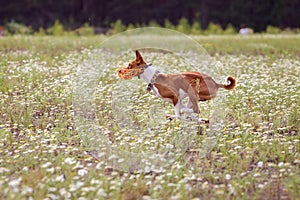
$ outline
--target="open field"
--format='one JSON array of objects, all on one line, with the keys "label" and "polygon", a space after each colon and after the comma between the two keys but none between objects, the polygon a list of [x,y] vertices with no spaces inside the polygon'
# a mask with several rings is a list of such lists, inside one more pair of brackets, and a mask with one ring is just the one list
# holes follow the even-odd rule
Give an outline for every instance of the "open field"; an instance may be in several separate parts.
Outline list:
[{"label": "open field", "polygon": [[[206,128],[190,123],[187,128],[185,123],[176,121],[157,124],[152,135],[140,135],[128,134],[114,125],[111,106],[115,85],[119,83],[115,70],[121,65],[134,58],[134,54],[126,55],[114,66],[108,67],[99,79],[99,87],[96,92],[96,111],[100,126],[104,129],[112,144],[125,151],[129,149],[137,153],[161,146],[173,146],[172,138],[186,137],[186,129],[196,132],[185,151],[156,170],[145,170],[141,172],[117,169],[106,162],[110,156],[106,154],[95,158],[92,150],[81,141],[82,135],[75,130],[73,99],[73,86],[77,70],[107,36],[77,37],[46,37],[17,36],[0,38],[0,199],[194,199],[300,199],[300,67],[300,35],[254,35],[249,37],[231,36],[194,36],[193,38],[203,46],[217,63],[222,63],[220,73],[225,76],[231,75],[237,78],[237,87],[233,91],[221,92],[224,113],[223,128],[217,136],[211,151],[206,152],[203,157],[198,154],[203,147],[202,142],[208,138]],[[145,92],[146,83],[139,82],[133,97],[129,102],[132,110],[138,110],[137,115],[131,116],[138,124],[142,130],[149,117],[146,112],[156,105],[173,115],[172,106]],[[155,52],[144,52],[147,58],[154,62],[163,63],[169,66],[181,66],[180,70],[185,71],[185,63],[173,56]],[[216,103],[199,103],[203,117],[209,117],[209,113]],[[127,160],[118,159],[120,166]]]}]

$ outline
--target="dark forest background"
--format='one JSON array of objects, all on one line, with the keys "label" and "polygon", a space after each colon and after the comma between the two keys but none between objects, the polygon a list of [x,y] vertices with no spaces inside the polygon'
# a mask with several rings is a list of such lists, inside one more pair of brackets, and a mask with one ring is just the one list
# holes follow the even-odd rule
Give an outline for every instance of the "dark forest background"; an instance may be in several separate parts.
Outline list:
[{"label": "dark forest background", "polygon": [[177,24],[179,19],[183,17],[187,18],[190,23],[197,21],[200,23],[202,28],[206,28],[210,22],[218,24],[225,28],[230,22],[234,27],[238,27],[243,23],[257,31],[263,31],[269,25],[275,26],[281,28],[295,28],[300,27],[300,0],[249,0],[245,1],[241,0],[162,0],[158,1],[148,0],[126,0],[122,1],[116,0],[21,0],[0,0],[0,25],[13,21],[30,26],[35,30],[41,27],[46,28],[52,25],[57,18],[66,28],[73,29],[81,26],[86,22],[95,27],[110,27],[116,20],[121,19],[125,25],[131,24],[148,24],[152,19],[162,26],[167,18],[171,23]]}]

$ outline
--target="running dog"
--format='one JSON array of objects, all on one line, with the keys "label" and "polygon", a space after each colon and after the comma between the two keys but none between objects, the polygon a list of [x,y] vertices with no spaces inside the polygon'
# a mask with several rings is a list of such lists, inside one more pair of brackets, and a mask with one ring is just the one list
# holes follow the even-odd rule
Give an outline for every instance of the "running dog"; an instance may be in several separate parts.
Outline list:
[{"label": "running dog", "polygon": [[[173,104],[175,111],[175,117],[180,119],[183,112],[189,114],[194,113],[199,114],[200,112],[198,105],[198,101],[206,101],[211,99],[217,96],[217,92],[219,88],[223,88],[227,90],[233,90],[236,84],[236,81],[233,77],[229,76],[226,84],[221,84],[217,83],[209,76],[205,74],[197,72],[185,72],[178,74],[164,74],[155,69],[151,64],[147,64],[144,60],[139,51],[135,51],[137,57],[126,66],[121,67],[117,72],[120,78],[126,80],[132,79],[132,77],[137,76],[143,78],[146,82],[148,84],[147,89],[149,91],[153,91],[156,95],[169,102]],[[182,104],[182,100],[188,96],[188,102],[186,106]]]}]

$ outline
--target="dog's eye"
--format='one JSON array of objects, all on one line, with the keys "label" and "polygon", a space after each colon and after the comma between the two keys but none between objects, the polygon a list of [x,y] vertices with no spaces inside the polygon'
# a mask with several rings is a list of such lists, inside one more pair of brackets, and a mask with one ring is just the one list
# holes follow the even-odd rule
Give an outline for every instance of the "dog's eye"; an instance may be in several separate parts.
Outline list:
[{"label": "dog's eye", "polygon": [[132,66],[129,62],[128,67],[131,68],[132,68]]}]

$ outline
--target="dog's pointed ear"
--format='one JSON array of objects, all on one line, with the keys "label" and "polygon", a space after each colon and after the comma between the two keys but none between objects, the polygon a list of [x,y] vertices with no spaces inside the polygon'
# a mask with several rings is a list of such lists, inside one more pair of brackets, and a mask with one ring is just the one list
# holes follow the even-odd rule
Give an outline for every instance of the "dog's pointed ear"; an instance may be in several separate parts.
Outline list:
[{"label": "dog's pointed ear", "polygon": [[141,55],[138,50],[135,51],[136,55],[136,60],[140,63],[144,63],[143,57]]}]

